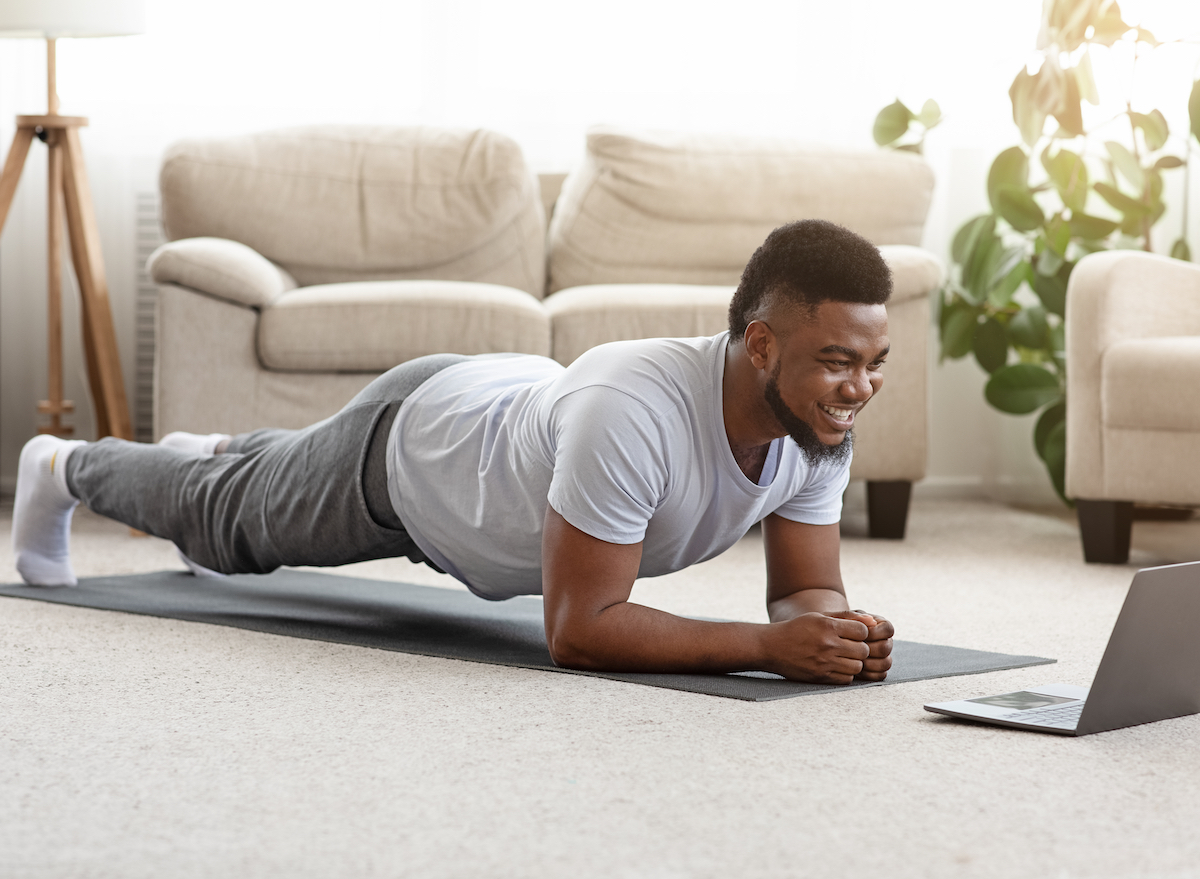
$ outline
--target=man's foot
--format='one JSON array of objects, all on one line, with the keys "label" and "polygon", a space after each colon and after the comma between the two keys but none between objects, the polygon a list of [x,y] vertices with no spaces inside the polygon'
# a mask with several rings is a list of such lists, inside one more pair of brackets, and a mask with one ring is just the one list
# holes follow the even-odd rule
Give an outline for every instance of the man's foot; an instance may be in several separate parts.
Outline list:
[{"label": "man's foot", "polygon": [[86,442],[63,440],[50,435],[40,435],[26,443],[20,454],[13,519],[12,542],[17,570],[27,584],[38,586],[75,586],[77,581],[69,560],[69,535],[73,510],[80,502],[69,493],[66,482],[66,463],[71,452]]},{"label": "man's foot", "polygon": [[207,435],[200,435],[179,431],[168,434],[158,441],[159,445],[185,453],[200,456],[211,456],[216,453],[217,445],[232,438],[228,434],[215,433]]},{"label": "man's foot", "polygon": [[[177,431],[168,434],[158,441],[159,445],[189,454],[208,457],[216,454],[218,445],[231,439],[230,435],[218,433],[203,435],[194,434],[181,431]],[[176,551],[179,558],[195,577],[222,578],[226,575],[200,565],[186,556],[176,544]]]},{"label": "man's foot", "polygon": [[229,575],[221,573],[205,567],[193,561],[185,555],[181,549],[176,545],[176,551],[179,558],[191,572],[194,576],[206,578],[223,578]]}]

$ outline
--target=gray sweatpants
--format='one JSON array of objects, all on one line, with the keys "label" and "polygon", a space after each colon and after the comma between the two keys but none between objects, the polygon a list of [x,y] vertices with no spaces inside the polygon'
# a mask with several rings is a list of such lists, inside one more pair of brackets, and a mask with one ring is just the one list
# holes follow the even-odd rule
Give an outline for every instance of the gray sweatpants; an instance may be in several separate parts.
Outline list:
[{"label": "gray sweatpants", "polygon": [[385,450],[388,432],[401,403],[418,386],[440,370],[469,358],[443,353],[400,364],[370,383],[336,415],[302,430],[263,429],[233,437],[227,453],[203,458],[159,446],[108,438],[76,448],[68,459],[66,478],[71,493],[93,511],[175,543],[190,560],[221,573],[266,573],[282,565],[335,565],[398,556],[428,561],[404,530],[387,494]]}]

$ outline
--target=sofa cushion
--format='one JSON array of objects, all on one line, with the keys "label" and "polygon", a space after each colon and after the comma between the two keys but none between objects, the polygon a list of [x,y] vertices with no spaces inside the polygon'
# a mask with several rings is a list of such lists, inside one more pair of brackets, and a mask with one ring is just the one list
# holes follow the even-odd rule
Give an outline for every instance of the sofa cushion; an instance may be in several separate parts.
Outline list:
[{"label": "sofa cushion", "polygon": [[621,283],[690,283],[712,285],[735,285],[747,260],[774,227],[799,219],[820,218],[843,224],[877,244],[919,245],[932,193],[933,173],[920,158],[908,153],[881,151],[864,152],[808,146],[791,141],[680,134],[639,134],[598,127],[588,132],[586,159],[566,180],[551,222],[549,242],[550,291],[590,284]]},{"label": "sofa cushion", "polygon": [[154,281],[161,284],[172,283],[200,291],[227,301],[252,307],[261,307],[282,293],[297,287],[296,281],[284,270],[250,248],[236,241],[214,238],[191,238],[163,244],[147,260],[147,270]]},{"label": "sofa cushion", "polygon": [[283,294],[264,307],[258,325],[258,353],[261,361],[268,369],[302,371],[382,371],[412,358],[443,352],[471,354],[509,351],[550,356],[550,321],[538,300],[522,291],[497,285],[438,281],[391,281],[306,286]]},{"label": "sofa cushion", "polygon": [[[610,341],[640,338],[714,335],[727,327],[727,310],[735,287],[726,285],[653,284],[598,284],[559,290],[544,301],[551,320],[553,358],[567,365],[590,347]],[[925,297],[941,283],[941,266],[936,258],[920,248],[897,245],[879,248],[893,273],[894,288],[890,306]]]},{"label": "sofa cushion", "polygon": [[1112,344],[1105,352],[1102,360],[1101,399],[1103,426],[1130,429],[1200,432],[1200,336],[1128,339]]},{"label": "sofa cushion", "polygon": [[547,298],[545,308],[550,317],[554,359],[567,366],[591,347],[612,341],[661,337],[709,336],[720,332],[727,327],[727,311],[735,287],[661,284],[617,284],[613,285],[593,285],[562,290]]},{"label": "sofa cushion", "polygon": [[315,126],[227,138],[186,140],[172,145],[165,153],[160,176],[163,223],[169,240],[206,236],[238,240],[289,271],[302,286],[355,280],[428,278],[485,282],[512,286],[540,297],[544,290],[544,216],[536,182],[515,142],[503,135],[487,131],[351,126]]}]

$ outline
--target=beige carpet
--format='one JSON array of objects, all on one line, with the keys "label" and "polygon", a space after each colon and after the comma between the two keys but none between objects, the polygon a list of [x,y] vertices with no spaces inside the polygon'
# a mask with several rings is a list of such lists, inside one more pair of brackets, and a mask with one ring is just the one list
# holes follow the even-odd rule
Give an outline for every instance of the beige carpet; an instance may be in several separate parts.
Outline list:
[{"label": "beige carpet", "polygon": [[[1084,566],[1072,521],[1062,516],[977,502],[920,501],[903,544],[864,540],[860,509],[849,512],[843,568],[853,604],[890,616],[905,639],[1060,658],[1058,665],[756,704],[616,683],[298,640],[217,627],[0,598],[0,877],[568,877],[1200,877],[1200,715],[1076,740],[962,724],[923,712],[923,702],[987,694],[1055,681],[1088,685],[1136,565],[1200,558],[1200,523],[1138,523],[1133,564],[1127,567]],[[636,586],[637,600],[690,614],[763,619],[761,541],[753,533],[727,554],[691,571]],[[178,567],[170,545],[82,512],[74,530],[73,556],[80,575]],[[404,561],[354,566],[362,575],[453,585]],[[5,511],[0,579],[14,579]]]}]

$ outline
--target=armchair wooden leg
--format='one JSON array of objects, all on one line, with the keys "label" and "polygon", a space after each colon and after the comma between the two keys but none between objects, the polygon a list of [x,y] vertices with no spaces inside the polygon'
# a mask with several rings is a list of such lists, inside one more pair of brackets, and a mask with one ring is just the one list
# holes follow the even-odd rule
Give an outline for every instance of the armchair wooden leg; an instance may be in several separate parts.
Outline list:
[{"label": "armchair wooden leg", "polygon": [[1085,562],[1092,563],[1123,564],[1128,561],[1133,513],[1133,502],[1076,499],[1076,504]]},{"label": "armchair wooden leg", "polygon": [[868,533],[871,538],[904,539],[912,484],[908,481],[867,481],[867,499]]}]

